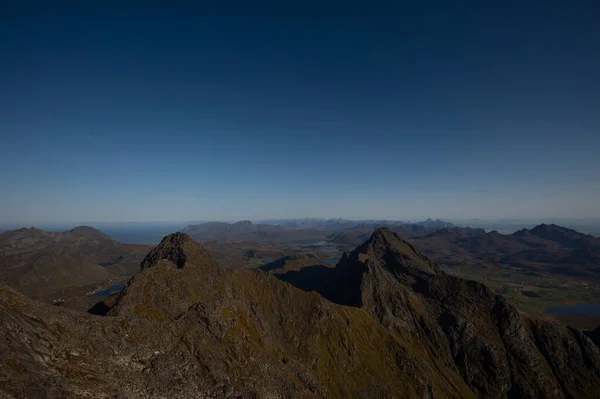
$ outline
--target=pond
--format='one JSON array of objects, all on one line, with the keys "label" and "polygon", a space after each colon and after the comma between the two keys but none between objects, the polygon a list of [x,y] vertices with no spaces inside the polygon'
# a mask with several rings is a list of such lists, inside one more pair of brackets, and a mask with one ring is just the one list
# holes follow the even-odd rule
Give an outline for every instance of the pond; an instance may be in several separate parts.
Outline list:
[{"label": "pond", "polygon": [[124,289],[125,285],[126,284],[120,283],[118,283],[106,289],[93,294],[93,296],[107,298],[112,294],[118,293]]},{"label": "pond", "polygon": [[320,247],[322,248],[318,248],[318,252],[319,251],[327,253],[336,253],[341,251],[337,248],[329,247]]},{"label": "pond", "polygon": [[586,316],[600,316],[600,304],[579,303],[570,306],[550,307],[546,310],[546,313],[553,314],[564,314]]}]

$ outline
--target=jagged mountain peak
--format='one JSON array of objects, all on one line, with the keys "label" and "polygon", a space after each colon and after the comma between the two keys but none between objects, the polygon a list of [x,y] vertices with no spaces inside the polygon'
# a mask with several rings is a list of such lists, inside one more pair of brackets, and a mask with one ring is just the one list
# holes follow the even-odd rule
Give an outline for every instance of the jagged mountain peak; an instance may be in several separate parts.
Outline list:
[{"label": "jagged mountain peak", "polygon": [[396,247],[400,244],[409,244],[396,233],[392,231],[387,227],[380,227],[374,231],[369,239],[363,244],[379,246],[383,245],[391,247]]},{"label": "jagged mountain peak", "polygon": [[513,236],[522,237],[530,237],[531,235],[530,231],[528,229],[524,228],[522,229],[517,231],[512,234]]},{"label": "jagged mountain peak", "polygon": [[436,264],[425,256],[419,253],[412,245],[397,234],[386,227],[383,227],[376,230],[369,239],[355,250],[348,258],[356,257],[363,262],[377,263],[393,269],[397,271],[409,271],[407,269],[423,271],[430,273],[435,273],[439,270]]},{"label": "jagged mountain peak", "polygon": [[165,236],[159,245],[150,252],[141,263],[141,269],[151,268],[157,265],[160,260],[168,260],[175,264],[179,270],[184,267],[190,262],[201,260],[198,258],[210,257],[203,247],[190,236],[181,232],[177,232]]},{"label": "jagged mountain peak", "polygon": [[249,220],[242,220],[232,224],[232,226],[252,226],[253,224],[253,222]]},{"label": "jagged mountain peak", "polygon": [[529,230],[532,231],[538,232],[549,231],[568,231],[569,229],[553,224],[542,223],[538,225]]},{"label": "jagged mountain peak", "polygon": [[149,253],[141,264],[141,271],[131,279],[118,298],[110,313],[116,315],[126,315],[146,318],[156,320],[168,320],[183,312],[191,306],[205,299],[222,280],[223,271],[204,247],[187,234],[180,232],[165,236],[160,244]]},{"label": "jagged mountain peak", "polygon": [[[434,352],[458,369],[477,397],[499,398],[510,397],[592,397],[600,383],[596,375],[585,362],[576,360],[588,355],[593,368],[600,363],[600,351],[579,332],[553,323],[523,320],[517,308],[480,283],[455,277],[439,271],[436,265],[418,252],[408,243],[385,227],[375,231],[369,240],[348,255],[344,255],[336,267],[331,270],[322,269],[319,275],[311,276],[315,284],[312,288],[333,302],[347,306],[358,307],[369,313],[388,329],[408,339],[417,339],[423,347]],[[476,238],[485,240],[502,236],[494,232]],[[582,382],[576,382],[572,375],[578,375]],[[301,278],[294,278],[296,282],[306,283]],[[295,282],[284,277],[285,281]]]},{"label": "jagged mountain peak", "polygon": [[492,230],[487,233],[488,238],[489,237],[499,237],[503,235],[496,230]]},{"label": "jagged mountain peak", "polygon": [[429,228],[434,228],[453,227],[454,225],[455,224],[448,222],[438,219],[434,220],[431,218],[429,218],[424,221],[419,222],[414,224]]},{"label": "jagged mountain peak", "polygon": [[542,223],[537,225],[531,229],[527,230],[528,229],[523,229],[520,231],[529,231],[531,234],[540,236],[548,234],[566,234],[574,236],[589,237],[588,235],[580,233],[572,229],[571,229],[551,223],[551,224]]},{"label": "jagged mountain peak", "polygon": [[388,242],[394,241],[400,239],[401,239],[397,234],[393,232],[387,227],[380,227],[374,231],[371,237],[368,241],[371,242],[383,241]]},{"label": "jagged mountain peak", "polygon": [[228,232],[233,233],[241,233],[248,232],[252,231],[255,227],[255,226],[251,221],[247,220],[243,220],[232,224],[228,226]]}]

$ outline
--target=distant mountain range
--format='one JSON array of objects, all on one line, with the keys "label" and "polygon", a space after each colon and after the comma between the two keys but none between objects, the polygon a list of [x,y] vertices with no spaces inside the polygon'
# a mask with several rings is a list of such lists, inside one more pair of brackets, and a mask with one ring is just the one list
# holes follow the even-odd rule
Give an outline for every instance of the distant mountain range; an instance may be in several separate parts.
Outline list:
[{"label": "distant mountain range", "polygon": [[574,230],[555,225],[555,224],[541,224],[530,230],[524,229],[518,231],[513,234],[515,236],[524,238],[535,237],[546,240],[555,242],[561,246],[561,247],[573,249],[583,249],[600,250],[600,239],[590,235],[582,234]]},{"label": "distant mountain range", "polygon": [[255,224],[247,220],[234,223],[214,222],[210,222],[199,224],[186,226],[183,231],[195,237],[200,240],[216,240],[230,236],[249,234],[257,234],[282,231],[284,229],[281,227],[268,224]]},{"label": "distant mountain range", "polygon": [[455,225],[438,219],[434,221],[430,218],[424,221],[415,223],[390,220],[360,220],[338,219],[309,219],[270,219],[259,221],[261,223],[279,226],[286,228],[309,229],[338,230],[348,230],[365,228],[392,227],[407,225],[419,225],[427,227],[434,227],[438,228],[445,227],[451,227]]},{"label": "distant mountain range", "polygon": [[80,226],[68,231],[58,233],[45,231],[33,228],[13,230],[0,234],[0,280],[23,293],[35,297],[42,297],[52,292],[75,286],[82,286],[99,283],[107,280],[111,277],[132,275],[137,271],[139,263],[152,246],[122,244],[118,243],[102,232],[88,226]]},{"label": "distant mountain range", "polygon": [[[317,266],[295,267],[276,275],[258,270],[229,270],[219,266],[206,249],[183,232],[169,235],[143,259],[139,272],[130,280],[118,298],[105,305],[104,317],[62,309],[27,299],[4,285],[0,287],[0,392],[7,397],[201,397],[224,398],[318,397],[337,398],[566,398],[595,398],[600,388],[600,351],[593,340],[578,330],[553,322],[524,319],[514,306],[482,284],[445,274],[438,265],[388,228],[380,228],[351,252],[346,253],[335,268]],[[497,237],[494,233],[484,240],[493,242]]]},{"label": "distant mountain range", "polygon": [[440,229],[425,236],[412,238],[414,245],[429,255],[447,264],[461,264],[467,258],[499,266],[505,265],[528,269],[534,272],[547,272],[589,278],[600,278],[600,239],[555,225],[541,224],[529,230],[523,229],[512,234],[501,234],[496,231],[486,232],[481,229],[460,228]]},{"label": "distant mountain range", "polygon": [[263,245],[308,245],[312,243],[323,241],[354,246],[359,243],[375,229],[382,227],[389,227],[408,236],[422,235],[444,227],[453,227],[453,224],[439,220],[428,219],[418,223],[406,223],[395,221],[353,221],[341,219],[305,219],[303,220],[270,220],[266,223],[255,224],[249,221],[243,221],[231,224],[222,222],[210,222],[186,226],[182,231],[190,235],[200,242],[212,241],[231,242],[245,242]]},{"label": "distant mountain range", "polygon": [[483,262],[491,266],[509,266],[521,268],[536,273],[541,271],[585,278],[600,278],[600,239],[552,224],[541,224],[530,229],[523,229],[511,234],[502,234],[496,231],[487,232],[480,228],[459,227],[445,221],[428,219],[418,223],[393,222],[383,226],[375,223],[389,223],[385,221],[373,222],[368,221],[356,222],[339,219],[326,220],[308,219],[304,221],[285,222],[278,226],[267,224],[254,224],[248,221],[233,224],[223,223],[207,223],[185,227],[184,231],[202,242],[211,241],[230,243],[246,243],[250,245],[286,246],[295,245],[318,245],[322,243],[343,250],[350,249],[366,239],[375,228],[387,227],[401,236],[410,240],[418,248],[447,266],[459,265],[470,259],[474,262]]},{"label": "distant mountain range", "polygon": [[[552,224],[542,224],[530,229],[523,229],[511,234],[501,234],[495,231],[487,232],[483,229],[458,227],[440,220],[428,219],[422,222],[406,224],[398,221],[387,227],[445,266],[462,265],[467,260],[484,263],[490,267],[512,266],[535,273],[545,272],[589,279],[600,278],[600,239]],[[140,261],[152,245],[121,244],[102,232],[91,227],[81,226],[68,231],[57,233],[32,228],[14,230],[0,234],[0,280],[28,295],[38,297],[68,287],[96,284],[116,276],[131,276],[136,273]],[[272,262],[284,256],[306,256],[300,250],[316,250],[325,245],[341,251],[353,248],[368,239],[373,230],[380,227],[369,221],[357,222],[334,219],[317,221],[316,228],[287,227],[241,221],[236,223],[211,222],[187,226],[183,230],[212,249],[221,261],[233,267]],[[246,254],[242,251],[249,251],[260,256]],[[336,226],[327,231],[326,226]]]}]

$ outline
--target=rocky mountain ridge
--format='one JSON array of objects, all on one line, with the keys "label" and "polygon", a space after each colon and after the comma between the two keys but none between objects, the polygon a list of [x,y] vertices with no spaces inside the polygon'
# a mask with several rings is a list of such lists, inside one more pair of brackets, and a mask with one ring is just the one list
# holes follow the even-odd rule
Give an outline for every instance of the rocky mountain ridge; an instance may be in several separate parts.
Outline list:
[{"label": "rocky mountain ridge", "polygon": [[[408,243],[387,229],[378,229],[367,242],[342,258],[334,270],[323,270],[319,273],[311,273],[311,280],[301,277],[303,270],[278,276],[283,280],[293,283],[300,281],[299,287],[306,290],[315,290],[335,303],[362,308],[379,320],[389,330],[416,337],[422,347],[436,354],[447,364],[453,364],[476,395],[482,397],[593,397],[592,390],[600,387],[597,372],[600,359],[598,349],[578,330],[555,323],[523,319],[516,308],[482,284],[448,275],[440,271],[435,263],[420,254]],[[570,358],[583,360],[571,362]]]},{"label": "rocky mountain ridge", "polygon": [[262,271],[228,270],[217,264],[202,246],[183,233],[170,234],[145,257],[138,274],[131,279],[105,318],[42,305],[25,298],[6,287],[0,287],[0,333],[10,338],[0,343],[0,390],[9,397],[179,397],[234,398],[312,397],[449,398],[537,398],[594,397],[600,386],[600,351],[588,337],[578,331],[558,324],[524,320],[515,308],[481,284],[444,274],[436,264],[388,229],[379,229],[364,244],[347,254],[314,285],[317,292],[305,292]]}]

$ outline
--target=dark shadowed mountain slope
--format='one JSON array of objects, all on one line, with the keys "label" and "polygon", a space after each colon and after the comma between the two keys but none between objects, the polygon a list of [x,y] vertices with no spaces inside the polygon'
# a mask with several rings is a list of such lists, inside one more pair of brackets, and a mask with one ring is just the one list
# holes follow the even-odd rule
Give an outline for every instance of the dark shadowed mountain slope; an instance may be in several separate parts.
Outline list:
[{"label": "dark shadowed mountain slope", "polygon": [[297,253],[286,256],[265,264],[259,267],[260,270],[277,274],[286,273],[289,271],[297,271],[305,267],[320,265],[326,267],[326,263],[317,257],[314,253],[308,252],[304,252],[302,253]]},{"label": "dark shadowed mountain slope", "polygon": [[380,229],[364,244],[342,258],[335,269],[317,274],[310,270],[305,273],[312,273],[313,289],[337,303],[359,307],[376,317],[387,329],[402,335],[408,334],[414,337],[425,350],[436,354],[443,363],[451,364],[459,370],[464,380],[479,397],[501,398],[506,397],[594,397],[600,386],[600,350],[579,331],[555,323],[525,320],[515,308],[482,284],[450,276],[440,271],[433,262],[416,252],[412,246],[387,229]]}]

